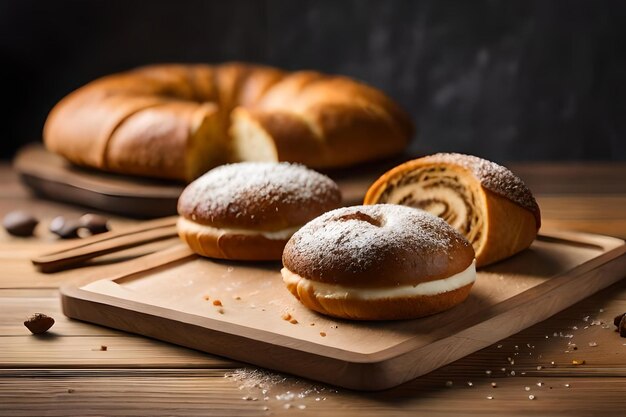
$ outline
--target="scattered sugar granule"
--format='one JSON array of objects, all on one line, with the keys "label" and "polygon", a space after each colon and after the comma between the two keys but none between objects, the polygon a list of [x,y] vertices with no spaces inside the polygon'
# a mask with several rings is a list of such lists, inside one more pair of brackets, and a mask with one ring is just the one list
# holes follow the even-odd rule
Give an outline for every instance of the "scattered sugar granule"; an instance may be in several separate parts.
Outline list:
[{"label": "scattered sugar granule", "polygon": [[536,397],[532,394],[531,394],[528,396],[529,400],[534,400]]}]

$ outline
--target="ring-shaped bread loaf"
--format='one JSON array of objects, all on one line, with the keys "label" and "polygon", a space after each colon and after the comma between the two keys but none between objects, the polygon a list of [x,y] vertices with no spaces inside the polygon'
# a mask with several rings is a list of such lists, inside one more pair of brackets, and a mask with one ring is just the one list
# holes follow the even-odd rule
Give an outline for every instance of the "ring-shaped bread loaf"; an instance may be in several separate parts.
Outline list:
[{"label": "ring-shaped bread loaf", "polygon": [[235,63],[218,65],[154,65],[100,78],[69,94],[52,109],[44,128],[44,141],[47,148],[76,164],[119,173],[190,181],[213,167],[226,162],[249,161],[289,161],[302,163],[313,168],[340,167],[394,154],[404,149],[413,131],[412,123],[406,113],[380,91],[346,77],[326,75],[311,71],[286,72],[268,67]]}]

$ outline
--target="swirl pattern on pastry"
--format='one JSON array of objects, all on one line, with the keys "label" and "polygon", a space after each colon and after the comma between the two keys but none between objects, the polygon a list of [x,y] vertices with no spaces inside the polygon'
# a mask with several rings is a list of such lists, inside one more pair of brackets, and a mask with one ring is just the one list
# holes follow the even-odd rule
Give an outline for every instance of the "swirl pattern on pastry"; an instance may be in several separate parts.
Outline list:
[{"label": "swirl pattern on pastry", "polygon": [[535,237],[540,226],[540,211],[536,201],[531,192],[521,180],[507,168],[486,160],[470,155],[441,153],[407,162],[391,170],[382,176],[370,187],[365,198],[365,204],[388,203],[405,205],[425,210],[442,218],[459,231],[472,243],[476,252],[477,266],[483,266],[504,259],[530,246]]}]

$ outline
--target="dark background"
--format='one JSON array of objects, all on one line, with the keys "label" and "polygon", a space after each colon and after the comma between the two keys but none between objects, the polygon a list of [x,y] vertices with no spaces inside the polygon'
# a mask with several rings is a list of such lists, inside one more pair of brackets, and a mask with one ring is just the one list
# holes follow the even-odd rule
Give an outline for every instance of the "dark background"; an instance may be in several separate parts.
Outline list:
[{"label": "dark background", "polygon": [[22,143],[39,139],[47,112],[62,96],[96,77],[152,62],[219,62],[229,60],[257,61],[290,69],[309,68],[352,76],[379,87],[401,103],[411,114],[421,131],[412,148],[415,152],[452,151],[472,153],[496,160],[576,160],[583,159],[626,160],[626,1],[531,1],[353,0],[301,1],[297,0],[163,1],[70,1],[0,0],[0,70],[4,108],[0,113],[0,156],[9,158]]}]

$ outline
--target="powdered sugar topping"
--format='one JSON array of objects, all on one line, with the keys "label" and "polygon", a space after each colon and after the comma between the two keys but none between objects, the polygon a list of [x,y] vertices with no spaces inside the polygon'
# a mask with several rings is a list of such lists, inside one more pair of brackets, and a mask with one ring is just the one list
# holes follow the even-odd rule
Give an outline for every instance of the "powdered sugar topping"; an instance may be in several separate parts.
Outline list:
[{"label": "powdered sugar topping", "polygon": [[[426,259],[433,267],[431,272],[435,275],[449,268],[449,257],[452,248],[460,246],[472,247],[463,237],[443,220],[422,210],[398,205],[378,204],[374,205],[346,207],[334,210],[324,214],[308,223],[293,235],[287,246],[283,259],[285,265],[289,270],[311,279],[321,278],[327,281],[332,281],[334,277],[325,275],[332,274],[357,277],[362,273],[389,275],[384,271],[391,264],[398,265],[398,270],[406,269],[418,274],[424,269],[423,260]],[[470,264],[472,259],[468,257],[468,264],[453,273],[459,272]]]},{"label": "powdered sugar topping", "polygon": [[298,164],[263,162],[245,162],[223,165],[208,172],[189,185],[184,191],[179,200],[179,213],[192,220],[204,223],[202,220],[210,221],[209,217],[220,216],[240,217],[254,220],[256,216],[262,216],[268,212],[291,209],[297,210],[313,204],[337,206],[340,200],[340,193],[336,184],[328,177]]}]

